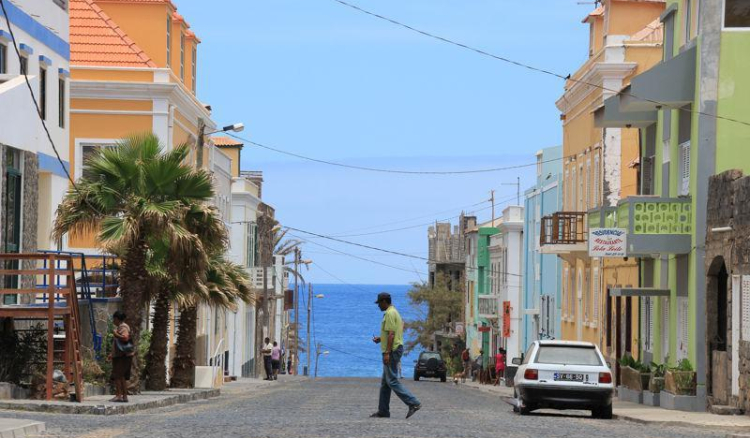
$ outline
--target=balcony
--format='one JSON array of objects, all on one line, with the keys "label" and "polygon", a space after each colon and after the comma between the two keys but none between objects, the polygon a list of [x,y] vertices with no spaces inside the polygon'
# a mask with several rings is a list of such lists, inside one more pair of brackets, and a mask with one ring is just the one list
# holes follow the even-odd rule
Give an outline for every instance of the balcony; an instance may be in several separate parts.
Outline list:
[{"label": "balcony", "polygon": [[499,297],[496,295],[478,295],[478,315],[480,318],[493,319],[497,319],[499,315]]},{"label": "balcony", "polygon": [[540,252],[543,254],[555,254],[565,258],[569,257],[578,258],[583,258],[587,257],[587,233],[586,218],[587,214],[584,212],[557,212],[550,216],[543,217],[541,221],[540,240]]},{"label": "balcony", "polygon": [[662,254],[687,254],[691,251],[693,227],[692,220],[692,205],[690,197],[670,198],[665,198],[654,196],[631,196],[619,202],[616,213],[616,226],[627,230],[628,235],[627,248],[628,256],[640,257]]}]

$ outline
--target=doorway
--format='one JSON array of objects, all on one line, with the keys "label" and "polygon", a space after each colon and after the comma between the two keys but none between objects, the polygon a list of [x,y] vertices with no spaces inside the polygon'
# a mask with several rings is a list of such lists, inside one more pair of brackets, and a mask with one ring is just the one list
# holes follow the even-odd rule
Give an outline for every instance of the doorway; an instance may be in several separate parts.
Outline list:
[{"label": "doorway", "polygon": [[713,398],[713,404],[727,404],[731,393],[730,362],[727,352],[728,340],[731,335],[728,324],[728,281],[729,277],[724,258],[719,256],[713,260],[708,271],[706,301],[706,314],[707,322],[706,329],[708,356],[707,385],[708,394]]}]

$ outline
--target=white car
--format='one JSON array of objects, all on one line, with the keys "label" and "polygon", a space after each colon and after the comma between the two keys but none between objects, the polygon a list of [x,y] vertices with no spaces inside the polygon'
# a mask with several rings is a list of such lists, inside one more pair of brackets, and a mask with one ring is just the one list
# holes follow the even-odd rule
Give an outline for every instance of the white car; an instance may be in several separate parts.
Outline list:
[{"label": "white car", "polygon": [[614,390],[612,373],[597,346],[587,342],[556,341],[534,341],[522,359],[514,358],[511,363],[519,366],[514,381],[516,402],[514,410],[524,416],[534,410],[547,408],[558,409],[574,409],[591,410],[593,418],[612,419],[612,401]]}]

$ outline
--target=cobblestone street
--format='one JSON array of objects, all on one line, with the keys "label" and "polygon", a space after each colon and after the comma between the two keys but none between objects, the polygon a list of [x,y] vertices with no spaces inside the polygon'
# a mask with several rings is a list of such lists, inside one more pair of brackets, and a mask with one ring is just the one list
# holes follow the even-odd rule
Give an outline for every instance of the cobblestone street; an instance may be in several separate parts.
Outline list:
[{"label": "cobblestone street", "polygon": [[408,421],[403,418],[407,410],[396,397],[392,401],[392,419],[372,419],[367,417],[376,410],[379,381],[374,379],[326,379],[315,381],[300,380],[281,382],[265,387],[230,386],[222,390],[222,397],[147,412],[120,416],[65,415],[16,412],[0,412],[0,418],[24,418],[46,422],[48,437],[74,437],[97,438],[130,437],[156,438],[163,437],[363,437],[469,437],[473,438],[507,436],[518,437],[696,437],[725,436],[726,431],[676,427],[653,427],[620,420],[595,420],[588,417],[588,413],[545,413],[522,417],[512,413],[511,407],[496,395],[484,393],[471,388],[429,381],[407,383],[424,405],[423,409]]}]

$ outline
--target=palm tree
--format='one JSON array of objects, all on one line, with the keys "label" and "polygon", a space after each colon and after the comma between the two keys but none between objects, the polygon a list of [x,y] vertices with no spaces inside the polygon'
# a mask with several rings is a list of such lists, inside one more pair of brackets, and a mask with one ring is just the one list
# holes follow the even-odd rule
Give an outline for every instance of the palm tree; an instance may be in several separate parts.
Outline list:
[{"label": "palm tree", "polygon": [[[134,342],[138,343],[149,277],[146,265],[149,242],[163,238],[171,249],[182,252],[193,244],[194,236],[183,226],[186,206],[211,199],[213,195],[211,176],[205,171],[191,167],[185,162],[190,150],[188,145],[181,145],[167,152],[154,134],[130,136],[118,143],[116,148],[101,148],[84,164],[85,174],[67,193],[57,211],[53,231],[54,237],[60,239],[65,233],[78,234],[97,233],[98,244],[105,250],[118,255],[122,260],[120,271],[120,293],[123,299],[123,309],[128,316]],[[131,384],[137,389],[138,379],[137,372]],[[136,358],[132,369],[139,370]]]},{"label": "palm tree", "polygon": [[204,294],[195,294],[181,312],[175,360],[173,364],[173,369],[171,383],[172,387],[183,388],[193,386],[193,378],[195,370],[195,350],[197,305],[201,302],[216,308],[234,309],[238,301],[250,303],[256,299],[249,284],[250,278],[244,267],[224,259],[222,255],[215,255],[210,261],[206,277]]}]

